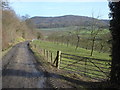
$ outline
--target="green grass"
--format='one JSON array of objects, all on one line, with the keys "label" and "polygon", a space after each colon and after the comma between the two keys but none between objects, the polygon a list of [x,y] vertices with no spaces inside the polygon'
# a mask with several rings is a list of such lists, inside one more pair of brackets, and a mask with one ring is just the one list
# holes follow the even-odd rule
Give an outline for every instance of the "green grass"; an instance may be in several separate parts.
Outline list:
[{"label": "green grass", "polygon": [[[82,48],[78,48],[77,52],[75,49],[75,46],[68,46],[68,48],[66,44],[62,45],[60,44],[56,44],[52,42],[45,41],[41,41],[35,40],[37,41],[34,41],[30,44],[34,45],[32,46],[37,45],[37,48],[40,49],[40,48],[45,49],[54,53],[54,56],[55,56],[55,53],[58,51],[62,51],[62,53],[64,53],[80,56],[85,57],[89,57],[97,59],[108,60],[112,59],[110,58],[108,53],[100,53],[96,51],[94,51],[93,56],[90,56],[90,50],[87,50]],[[62,58],[60,66],[61,69],[68,70],[75,72],[79,72],[83,74],[85,73],[83,72],[81,72],[78,70],[85,71],[85,67],[87,71],[86,74],[92,77],[96,78],[98,77],[103,79],[104,78],[105,80],[106,76],[107,75],[103,74],[97,67],[95,67],[88,59],[86,65],[85,64],[85,60],[83,57],[82,61],[78,61],[82,58],[80,58],[72,56],[62,55],[64,56],[75,58],[75,59],[70,59]],[[102,61],[96,61],[91,59],[89,59],[93,62],[99,67],[104,67],[100,69],[103,70],[101,71],[108,72],[107,74],[109,74],[110,68],[109,70],[110,64],[109,66],[106,62]],[[75,60],[76,58],[78,60]],[[103,75],[101,76],[98,75]],[[55,59],[55,57],[53,58]]]},{"label": "green grass", "polygon": [[[52,32],[53,33],[57,31],[61,32],[63,33],[59,33],[61,34],[66,35],[68,35],[68,32],[71,32],[71,34],[75,34],[76,32],[76,30],[78,30],[79,27],[77,26],[70,26],[68,27],[54,28],[41,28],[36,30],[40,31],[44,31],[45,32],[46,31],[50,33]],[[85,28],[84,29],[80,29],[79,32],[76,33],[78,33],[81,35],[88,36],[91,34],[91,30],[89,30]],[[98,35],[101,35],[106,34],[110,32],[108,29],[104,29],[98,33],[100,34]],[[59,35],[59,34],[58,34],[58,35]]]},{"label": "green grass", "polygon": [[62,45],[60,44],[56,44],[52,42],[44,41],[36,41],[38,40],[34,41],[31,43],[35,44],[41,48],[51,51],[55,52],[58,51],[63,51],[61,52],[66,53],[80,56],[86,57],[90,57],[98,59],[103,59],[108,60],[112,58],[110,58],[108,53],[100,53],[96,51],[93,52],[93,56],[90,56],[90,54],[91,50],[87,50],[83,48],[79,48],[76,50],[75,51],[75,46],[70,46],[69,44],[68,48],[66,44]]},{"label": "green grass", "polygon": [[[95,61],[91,59],[88,60],[88,58],[86,62],[86,59],[82,58],[78,58],[78,60],[72,59],[70,59],[62,58],[60,66],[62,70],[63,69],[73,71],[79,73],[84,74],[84,71],[87,75],[88,75],[95,78],[96,77],[103,79],[104,78],[105,80],[106,76],[107,75],[108,75],[110,70],[109,68],[111,66],[106,64],[108,62],[102,61]],[[75,58],[76,57],[70,56],[66,56],[69,57]],[[106,72],[106,74],[102,73],[101,70],[104,72]],[[90,60],[93,62],[94,62],[94,64],[89,61]],[[83,72],[81,72],[82,70]],[[80,60],[81,59],[83,60]],[[97,68],[98,67],[100,68]]]},{"label": "green grass", "polygon": [[54,28],[42,28],[36,30],[40,30],[53,31],[65,31],[72,30],[76,30],[77,26],[69,26],[71,27],[66,27]]}]

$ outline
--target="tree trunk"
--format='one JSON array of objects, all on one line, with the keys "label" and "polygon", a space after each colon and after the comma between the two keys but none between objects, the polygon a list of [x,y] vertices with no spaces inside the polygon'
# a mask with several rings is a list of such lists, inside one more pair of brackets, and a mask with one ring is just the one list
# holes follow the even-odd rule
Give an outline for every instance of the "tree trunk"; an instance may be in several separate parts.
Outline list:
[{"label": "tree trunk", "polygon": [[103,49],[104,45],[102,43],[101,46],[99,53],[101,53]]},{"label": "tree trunk", "polygon": [[76,51],[79,45],[80,37],[78,35],[77,37],[78,41],[77,39],[76,49],[75,49]]},{"label": "tree trunk", "polygon": [[93,54],[95,41],[95,36],[92,41],[92,43],[91,54],[90,53],[91,57]]},{"label": "tree trunk", "polygon": [[67,48],[69,44],[69,40],[67,40]]},{"label": "tree trunk", "polygon": [[118,2],[110,2],[109,5],[111,12],[110,14],[112,19],[110,22],[110,29],[112,36],[112,62],[110,75],[110,79],[111,83],[114,83],[120,85],[120,1]]}]

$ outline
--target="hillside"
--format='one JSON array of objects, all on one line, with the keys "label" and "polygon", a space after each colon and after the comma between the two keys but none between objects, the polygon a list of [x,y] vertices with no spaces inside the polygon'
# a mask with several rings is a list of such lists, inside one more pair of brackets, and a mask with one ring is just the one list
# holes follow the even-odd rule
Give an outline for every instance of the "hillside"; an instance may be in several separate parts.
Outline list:
[{"label": "hillside", "polygon": [[30,21],[26,19],[25,21],[20,19],[22,18],[18,16],[12,7],[9,6],[9,3],[5,2],[2,2],[2,4],[1,3],[0,1],[0,5],[3,5],[2,8],[2,10],[0,9],[2,13],[2,18],[1,16],[2,20],[2,33],[1,31],[2,35],[2,49],[3,51],[17,43],[21,42],[25,40],[29,40],[35,38],[37,38],[37,35],[40,34],[40,33],[35,30],[34,29],[34,28],[30,22]]},{"label": "hillside", "polygon": [[97,26],[108,27],[109,24],[110,23],[103,20],[99,20],[94,18],[83,16],[69,15],[64,15],[66,16],[52,17],[40,17],[38,16],[30,18],[31,21],[35,24],[36,28],[56,28],[61,27],[76,26],[89,26],[95,24],[93,23],[97,23]]}]

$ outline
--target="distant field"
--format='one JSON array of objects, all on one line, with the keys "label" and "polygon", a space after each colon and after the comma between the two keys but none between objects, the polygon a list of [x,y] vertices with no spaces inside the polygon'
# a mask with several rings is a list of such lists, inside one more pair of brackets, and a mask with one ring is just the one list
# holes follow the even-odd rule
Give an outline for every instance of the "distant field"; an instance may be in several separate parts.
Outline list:
[{"label": "distant field", "polygon": [[[80,27],[76,26],[69,26],[71,27],[66,27],[52,28],[43,28],[37,29],[35,30],[46,31],[69,31],[74,32],[74,30],[79,30]],[[81,28],[83,29],[80,29],[80,32],[84,34],[85,33],[90,33],[92,31],[88,29],[89,30],[86,29],[87,27],[86,28],[82,27]],[[107,29],[103,29],[102,33],[108,33],[110,31]]]},{"label": "distant field", "polygon": [[65,27],[61,28],[44,28],[36,29],[36,30],[41,32],[44,36],[48,36],[54,33],[64,33],[64,32],[76,30],[76,27],[75,26],[71,27],[73,26],[69,27]]},{"label": "distant field", "polygon": [[54,28],[42,28],[36,30],[40,30],[53,31],[65,31],[76,30],[78,26],[69,26],[71,27],[66,27]]},{"label": "distant field", "polygon": [[[40,31],[43,35],[48,36],[52,34],[64,35],[69,33],[67,32],[71,32],[71,34],[75,34],[76,32],[77,29],[78,31],[78,26],[73,26],[69,27],[57,28],[44,28],[38,29],[36,30]],[[87,36],[91,34],[91,30],[88,30],[84,28],[82,29],[80,29],[79,34],[83,36],[84,37],[89,37]],[[106,34],[110,32],[108,29],[104,29],[98,33],[100,34],[98,35],[101,35]]]}]

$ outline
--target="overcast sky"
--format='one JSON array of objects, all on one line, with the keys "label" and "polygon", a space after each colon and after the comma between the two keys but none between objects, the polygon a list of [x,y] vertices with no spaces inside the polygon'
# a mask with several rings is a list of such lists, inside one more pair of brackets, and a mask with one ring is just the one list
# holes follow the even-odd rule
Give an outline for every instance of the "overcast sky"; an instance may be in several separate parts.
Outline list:
[{"label": "overcast sky", "polygon": [[69,15],[74,15],[87,16],[91,17],[92,15],[92,13],[94,13],[94,17],[100,16],[100,19],[108,19],[109,9],[108,5],[108,1],[102,0],[100,1],[102,2],[95,0],[98,2],[91,1],[93,0],[88,0],[83,2],[78,0],[69,0],[69,3],[68,0],[62,0],[64,1],[58,0],[56,0],[56,2],[52,2],[53,1],[55,0],[50,0],[51,2],[48,2],[47,0],[44,0],[44,3],[43,0],[38,0],[40,1],[34,0],[34,2],[32,2],[33,0],[29,1],[31,0],[24,0],[24,2],[20,1],[22,0],[17,0],[20,2],[12,2],[10,3],[11,7],[15,10],[18,15],[22,16],[27,14],[31,16],[31,17],[36,16],[50,16],[52,17],[56,16]]}]

